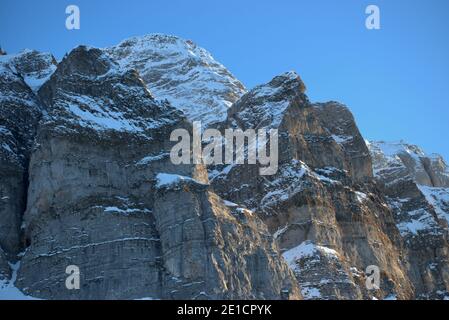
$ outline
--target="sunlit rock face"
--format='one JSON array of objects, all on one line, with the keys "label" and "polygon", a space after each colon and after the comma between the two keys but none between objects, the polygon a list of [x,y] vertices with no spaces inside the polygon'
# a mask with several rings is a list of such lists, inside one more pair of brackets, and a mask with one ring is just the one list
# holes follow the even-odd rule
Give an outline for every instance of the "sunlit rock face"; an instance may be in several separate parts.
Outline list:
[{"label": "sunlit rock face", "polygon": [[[271,176],[260,176],[256,165],[211,167],[210,178],[215,189],[224,199],[244,204],[259,214],[277,241],[295,274],[305,299],[351,299],[396,297],[409,298],[413,296],[413,286],[403,271],[406,266],[402,263],[401,239],[391,211],[373,179],[371,156],[348,108],[336,102],[311,103],[305,93],[305,86],[296,72],[288,72],[274,78],[266,84],[255,87],[234,104],[228,112],[228,118],[221,128],[233,127],[245,130],[253,127],[279,130],[279,167],[277,173]],[[380,290],[371,292],[365,286],[366,275],[364,270],[371,265],[377,265],[383,272]],[[303,249],[309,247],[312,252],[305,254]]]}]

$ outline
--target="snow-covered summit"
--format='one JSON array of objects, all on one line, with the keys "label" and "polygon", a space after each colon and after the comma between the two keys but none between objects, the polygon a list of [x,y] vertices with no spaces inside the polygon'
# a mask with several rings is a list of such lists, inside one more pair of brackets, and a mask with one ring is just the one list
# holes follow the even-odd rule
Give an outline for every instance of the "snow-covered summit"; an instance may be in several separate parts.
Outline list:
[{"label": "snow-covered summit", "polygon": [[225,67],[214,59],[209,52],[190,41],[174,36],[159,34],[151,34],[143,36],[135,37],[123,41],[118,45],[104,49],[123,67],[136,69],[140,74],[150,90],[158,100],[166,99],[174,106],[183,111],[191,121],[200,120],[206,125],[216,121],[221,121],[225,119],[227,109],[242,95],[246,92],[244,87]]},{"label": "snow-covered summit", "polygon": [[376,176],[384,179],[388,176],[398,178],[409,176],[415,180],[417,184],[433,187],[449,187],[449,168],[444,160],[440,155],[434,154],[428,155],[418,146],[406,143],[404,140],[395,142],[375,141],[367,141],[367,145],[370,150],[373,161],[373,169]]},{"label": "snow-covered summit", "polygon": [[398,141],[393,141],[389,142],[383,141],[368,141],[368,144],[372,145],[373,147],[381,150],[385,156],[392,157],[396,156],[401,153],[408,154],[414,157],[422,157],[426,155],[424,151],[418,145],[409,144],[403,140]]},{"label": "snow-covered summit", "polygon": [[1,55],[0,58],[0,63],[9,65],[16,73],[21,75],[28,86],[35,92],[45,83],[56,69],[57,62],[56,61],[52,54],[48,53],[39,52],[35,50],[26,49],[17,54]]}]

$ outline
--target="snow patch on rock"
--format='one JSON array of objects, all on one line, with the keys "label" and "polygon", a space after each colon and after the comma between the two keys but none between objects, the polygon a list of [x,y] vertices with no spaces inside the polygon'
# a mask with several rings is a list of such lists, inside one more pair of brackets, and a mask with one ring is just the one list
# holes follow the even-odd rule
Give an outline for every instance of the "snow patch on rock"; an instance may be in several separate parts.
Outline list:
[{"label": "snow patch on rock", "polygon": [[10,268],[11,266],[12,274],[11,279],[7,280],[0,280],[0,300],[41,300],[30,296],[26,295],[15,286],[15,284],[17,277],[17,273],[20,267],[20,261],[13,264],[9,262]]}]

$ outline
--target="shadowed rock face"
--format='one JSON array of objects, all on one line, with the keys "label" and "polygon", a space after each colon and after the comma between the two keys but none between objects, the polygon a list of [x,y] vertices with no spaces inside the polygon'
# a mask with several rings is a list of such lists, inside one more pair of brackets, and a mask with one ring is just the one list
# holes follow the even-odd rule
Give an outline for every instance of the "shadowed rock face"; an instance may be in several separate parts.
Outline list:
[{"label": "shadowed rock face", "polygon": [[[365,143],[348,108],[337,102],[311,103],[305,93],[305,85],[295,72],[287,72],[247,92],[239,82],[204,50],[190,42],[172,36],[150,35],[126,40],[112,48],[100,49],[81,46],[73,50],[57,65],[51,55],[28,50],[16,55],[0,55],[0,279],[16,278],[10,263],[21,260],[15,285],[27,294],[46,299],[128,299],[148,297],[160,299],[346,299],[398,298],[442,299],[448,297],[449,275],[448,243],[449,201],[448,167],[440,155],[427,156],[418,147],[405,144]],[[204,128],[277,129],[279,134],[279,168],[273,176],[260,176],[259,165],[174,165],[170,160],[170,134],[175,129],[192,130],[189,120],[202,120]],[[66,268],[72,264],[80,268],[81,290],[66,290]],[[370,291],[366,286],[368,266],[377,266],[380,271],[380,289]]]},{"label": "shadowed rock face", "polygon": [[[173,143],[168,140],[173,129],[185,128],[190,130],[190,126],[181,113],[168,104],[155,101],[136,71],[120,67],[109,55],[98,49],[78,47],[64,58],[51,78],[38,92],[47,112],[40,124],[30,164],[30,183],[24,222],[26,248],[16,284],[27,294],[42,298],[79,299],[181,298],[186,299],[209,298],[262,298],[279,299],[282,292],[288,292],[292,298],[300,297],[293,275],[281,258],[273,240],[257,217],[234,216],[223,204],[219,197],[209,191],[206,171],[202,166],[190,165],[174,166],[168,157]],[[157,175],[161,173],[190,177],[195,183],[159,189]],[[66,268],[69,264],[80,267],[81,290],[67,290],[65,286]]]},{"label": "shadowed rock face", "polygon": [[374,170],[376,177],[386,182],[390,182],[402,178],[409,178],[415,181],[417,184],[432,187],[436,187],[449,188],[449,168],[441,156],[437,154],[427,155],[422,149],[415,145],[408,144],[402,141],[398,142],[371,141],[368,143],[374,162]]},{"label": "shadowed rock face", "polygon": [[1,248],[0,249],[0,280],[9,279],[11,276],[11,272],[7,262],[7,258],[5,254]]},{"label": "shadowed rock face", "polygon": [[15,66],[20,60],[17,56],[2,55],[0,59],[0,183],[0,247],[4,249],[4,254],[11,259],[19,252],[20,244],[20,228],[23,211],[25,210],[24,201],[26,195],[28,162],[37,124],[41,113],[41,109],[38,99],[24,81],[22,75],[16,70]]}]

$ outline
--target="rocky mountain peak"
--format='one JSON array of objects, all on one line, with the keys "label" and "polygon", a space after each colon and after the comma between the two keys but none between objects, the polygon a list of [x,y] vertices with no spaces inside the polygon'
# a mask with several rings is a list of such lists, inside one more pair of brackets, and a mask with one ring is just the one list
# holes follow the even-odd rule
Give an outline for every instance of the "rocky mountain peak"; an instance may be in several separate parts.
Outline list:
[{"label": "rocky mountain peak", "polygon": [[35,50],[26,49],[19,53],[14,55],[6,55],[6,53],[1,57],[0,61],[9,64],[14,70],[16,72],[22,76],[25,82],[33,91],[37,91],[43,83],[47,81],[56,68],[57,63],[56,60],[52,54],[40,52]]},{"label": "rocky mountain peak", "polygon": [[139,48],[143,51],[150,49],[156,50],[157,49],[166,51],[170,55],[189,54],[191,58],[200,57],[207,59],[213,59],[209,52],[199,47],[191,40],[185,40],[177,36],[157,33],[140,36],[136,36],[122,41],[115,47],[124,49],[128,48],[134,50]]},{"label": "rocky mountain peak", "polygon": [[437,154],[427,155],[420,147],[401,140],[396,142],[374,141],[369,141],[367,144],[373,157],[373,166],[375,175],[381,179],[388,181],[401,178],[408,176],[415,180],[417,184],[433,187],[449,187],[449,168],[443,158]]},{"label": "rocky mountain peak", "polygon": [[275,77],[267,83],[257,86],[241,97],[228,111],[228,123],[234,126],[238,126],[242,128],[260,128],[264,127],[275,128],[279,127],[287,109],[291,104],[302,105],[308,104],[308,100],[304,93],[306,89],[304,84],[298,74],[294,71],[290,71]]},{"label": "rocky mountain peak", "polygon": [[184,112],[190,121],[201,120],[206,127],[209,123],[225,120],[227,109],[242,95],[246,92],[245,87],[221,64],[214,59],[210,53],[189,40],[185,40],[178,37],[159,34],[151,34],[144,36],[130,38],[113,47],[103,49],[108,53],[123,67],[136,69],[142,77],[151,92],[159,99],[166,99],[174,106]]},{"label": "rocky mountain peak", "polygon": [[112,69],[118,69],[118,64],[100,49],[84,46],[78,46],[67,55],[64,58],[61,62],[58,68],[58,73],[63,73],[69,75],[75,73],[78,75],[91,76],[99,76],[105,74]]},{"label": "rocky mountain peak", "polygon": [[183,120],[181,113],[167,103],[155,100],[136,70],[122,67],[107,53],[100,49],[83,46],[79,46],[71,51],[60,63],[51,78],[39,89],[39,97],[46,107],[48,112],[45,118],[45,123],[42,128],[57,125],[59,133],[88,130],[94,135],[108,134],[112,131],[131,134],[136,134],[149,138],[148,134],[152,134],[155,129],[169,128],[173,124]]},{"label": "rocky mountain peak", "polygon": [[[263,96],[274,96],[282,94],[294,93],[297,91],[302,94],[304,94],[306,90],[305,85],[296,71],[289,71],[275,77],[266,85],[262,85],[255,88],[256,94]],[[267,87],[271,88],[275,91],[270,91]]]}]

